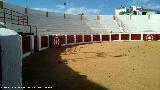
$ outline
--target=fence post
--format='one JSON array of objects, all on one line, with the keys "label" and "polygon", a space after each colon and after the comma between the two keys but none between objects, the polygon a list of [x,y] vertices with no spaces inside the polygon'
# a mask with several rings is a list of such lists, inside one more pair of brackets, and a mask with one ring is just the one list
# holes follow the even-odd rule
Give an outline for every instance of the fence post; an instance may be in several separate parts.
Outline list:
[{"label": "fence post", "polygon": [[121,41],[121,33],[119,33],[119,41]]},{"label": "fence post", "polygon": [[[47,35],[47,39],[48,49],[50,47],[49,45],[50,41],[49,43],[50,39],[49,41],[49,35]],[[56,36],[57,36],[57,35],[56,34]]]},{"label": "fence post", "polygon": [[110,33],[109,36],[109,40],[111,43],[112,39],[111,40],[112,36],[111,38],[112,34],[113,33]]},{"label": "fence post", "polygon": [[93,35],[91,35],[91,42],[93,42]]},{"label": "fence post", "polygon": [[100,42],[102,42],[102,34],[100,34]]},{"label": "fence post", "polygon": [[41,49],[41,36],[37,36],[38,41],[37,44],[38,48],[37,46],[39,52]]},{"label": "fence post", "polygon": [[82,36],[82,41],[84,44],[84,33]]},{"label": "fence post", "polygon": [[131,36],[132,34],[130,32],[129,37],[129,41],[131,41]]},{"label": "fence post", "polygon": [[141,34],[141,41],[143,41],[143,34]]},{"label": "fence post", "polygon": [[74,44],[76,44],[76,35],[74,35]]},{"label": "fence post", "polygon": [[30,35],[30,47],[31,53],[34,53],[34,36],[32,35]]},{"label": "fence post", "polygon": [[67,35],[65,35],[65,43],[67,46]]}]

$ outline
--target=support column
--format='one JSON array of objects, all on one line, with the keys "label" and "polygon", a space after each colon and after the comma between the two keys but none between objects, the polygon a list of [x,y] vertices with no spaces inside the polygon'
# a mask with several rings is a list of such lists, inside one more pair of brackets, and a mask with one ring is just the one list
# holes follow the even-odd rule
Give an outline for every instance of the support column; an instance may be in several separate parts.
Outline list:
[{"label": "support column", "polygon": [[37,46],[39,52],[41,49],[41,36],[38,36],[37,39],[38,39]]},{"label": "support column", "polygon": [[91,42],[93,42],[93,35],[91,35]]},{"label": "support column", "polygon": [[129,35],[129,41],[131,41],[131,32]]},{"label": "support column", "polygon": [[102,42],[102,34],[100,34],[100,42]]},{"label": "support column", "polygon": [[74,35],[74,44],[76,44],[76,35]]},{"label": "support column", "polygon": [[32,34],[30,37],[30,47],[31,53],[34,53],[34,36]]},{"label": "support column", "polygon": [[141,41],[143,41],[143,34],[141,34]]},{"label": "support column", "polygon": [[65,35],[65,43],[67,46],[67,35]]},{"label": "support column", "polygon": [[119,35],[119,41],[121,41],[121,32]]},{"label": "support column", "polygon": [[[49,40],[49,35],[47,35],[47,37],[48,49],[50,47],[49,44],[50,43]],[[57,35],[56,34],[56,36],[57,36]]]},{"label": "support column", "polygon": [[84,44],[84,33],[82,36],[82,41]]},{"label": "support column", "polygon": [[111,43],[112,39],[111,41],[111,36],[112,34],[110,32],[109,36],[109,40]]}]

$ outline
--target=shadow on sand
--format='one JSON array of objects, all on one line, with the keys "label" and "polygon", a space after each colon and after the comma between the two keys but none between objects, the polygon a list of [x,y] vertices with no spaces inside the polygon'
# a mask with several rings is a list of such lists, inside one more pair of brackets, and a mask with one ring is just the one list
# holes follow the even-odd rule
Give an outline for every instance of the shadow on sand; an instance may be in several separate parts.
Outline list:
[{"label": "shadow on sand", "polygon": [[[76,72],[66,65],[64,61],[63,63],[60,56],[60,53],[65,51],[66,47],[62,47],[58,48],[51,48],[44,51],[35,53],[32,55],[31,55],[23,60],[23,72],[22,78],[24,88],[25,87],[31,87],[33,90],[34,86],[37,90],[37,87],[42,87],[43,90],[44,90],[45,87],[52,87],[52,89],[50,90],[108,90],[108,89],[89,80],[88,80],[86,75],[80,75],[79,72]],[[72,46],[66,46],[69,47],[74,47]]]}]

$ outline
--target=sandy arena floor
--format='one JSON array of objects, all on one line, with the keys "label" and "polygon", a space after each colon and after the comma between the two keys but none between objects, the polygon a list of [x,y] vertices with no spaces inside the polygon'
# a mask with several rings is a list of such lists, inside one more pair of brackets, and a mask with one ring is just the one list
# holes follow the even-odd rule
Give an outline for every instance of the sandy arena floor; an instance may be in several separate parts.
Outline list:
[{"label": "sandy arena floor", "polygon": [[23,86],[53,86],[52,90],[53,89],[60,90],[160,90],[160,42],[114,42],[110,43],[100,43],[90,44],[78,45],[74,46],[62,47],[58,49],[49,49],[32,55],[28,57],[23,60]]}]

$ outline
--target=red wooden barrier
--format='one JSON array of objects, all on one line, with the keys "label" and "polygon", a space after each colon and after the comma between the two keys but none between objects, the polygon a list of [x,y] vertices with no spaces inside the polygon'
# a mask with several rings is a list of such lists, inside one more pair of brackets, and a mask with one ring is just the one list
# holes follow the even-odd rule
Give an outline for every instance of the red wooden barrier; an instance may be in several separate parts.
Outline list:
[{"label": "red wooden barrier", "polygon": [[141,34],[131,34],[131,40],[141,40]]},{"label": "red wooden barrier", "polygon": [[109,41],[109,35],[102,35],[102,41]]},{"label": "red wooden barrier", "polygon": [[22,46],[23,54],[30,51],[30,36],[22,36]]},{"label": "red wooden barrier", "polygon": [[119,34],[112,34],[111,36],[111,40],[119,40]]},{"label": "red wooden barrier", "polygon": [[91,35],[84,35],[84,42],[91,42]]},{"label": "red wooden barrier", "polygon": [[49,46],[52,47],[53,39],[52,41],[53,36],[51,35],[49,35]]},{"label": "red wooden barrier", "polygon": [[100,41],[100,35],[93,35],[93,41]]},{"label": "red wooden barrier", "polygon": [[82,35],[76,35],[76,43],[84,41],[82,39]]},{"label": "red wooden barrier", "polygon": [[156,34],[156,40],[160,40],[160,34]]},{"label": "red wooden barrier", "polygon": [[41,48],[49,46],[48,45],[48,39],[47,38],[49,37],[45,36],[41,36]]},{"label": "red wooden barrier", "polygon": [[65,35],[60,35],[59,37],[60,41],[60,45],[65,44]]},{"label": "red wooden barrier", "polygon": [[37,45],[38,41],[37,38],[39,37],[35,36],[34,37],[34,51],[38,51],[38,45],[37,47],[38,43]]},{"label": "red wooden barrier", "polygon": [[67,44],[72,43],[74,43],[74,35],[67,35]]},{"label": "red wooden barrier", "polygon": [[129,40],[129,34],[121,34],[121,40]]},{"label": "red wooden barrier", "polygon": [[143,34],[143,40],[146,41],[150,40],[154,41],[159,40],[159,34]]}]

